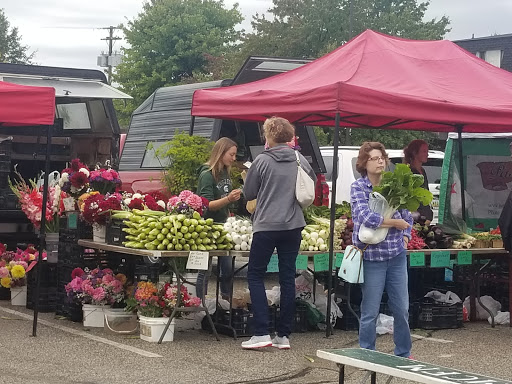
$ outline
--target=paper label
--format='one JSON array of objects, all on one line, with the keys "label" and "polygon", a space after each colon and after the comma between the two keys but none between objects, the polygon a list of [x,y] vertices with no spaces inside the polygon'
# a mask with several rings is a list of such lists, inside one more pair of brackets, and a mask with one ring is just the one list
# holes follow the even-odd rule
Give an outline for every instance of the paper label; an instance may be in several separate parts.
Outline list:
[{"label": "paper label", "polygon": [[209,252],[199,251],[190,251],[189,254],[187,262],[186,269],[204,270],[208,270],[209,258]]}]

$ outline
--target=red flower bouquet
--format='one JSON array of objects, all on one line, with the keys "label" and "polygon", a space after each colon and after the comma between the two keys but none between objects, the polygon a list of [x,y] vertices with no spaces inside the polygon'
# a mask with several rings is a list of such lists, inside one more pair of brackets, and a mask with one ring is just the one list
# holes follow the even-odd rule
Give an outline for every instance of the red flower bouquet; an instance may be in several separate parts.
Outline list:
[{"label": "red flower bouquet", "polygon": [[89,181],[90,185],[92,189],[101,193],[102,194],[112,193],[116,191],[117,187],[120,186],[121,182],[118,172],[110,168],[106,169],[102,168],[90,172]]},{"label": "red flower bouquet", "polygon": [[70,167],[66,168],[61,172],[61,176],[59,181],[59,185],[63,191],[74,197],[78,197],[79,196],[86,191],[89,184],[89,179],[90,173],[88,167],[84,164],[78,159],[73,159],[71,163]]},{"label": "red flower bouquet", "polygon": [[91,224],[105,225],[108,217],[108,212],[112,210],[121,210],[121,202],[122,196],[119,194],[110,194],[104,195],[97,193],[98,194],[91,195],[84,201],[82,215],[85,221]]}]

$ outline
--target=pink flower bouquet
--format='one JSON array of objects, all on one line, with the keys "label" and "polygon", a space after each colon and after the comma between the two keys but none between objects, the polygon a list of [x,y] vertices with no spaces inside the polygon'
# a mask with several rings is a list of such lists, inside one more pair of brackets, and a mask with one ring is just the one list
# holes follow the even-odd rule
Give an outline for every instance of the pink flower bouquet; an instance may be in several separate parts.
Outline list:
[{"label": "pink flower bouquet", "polygon": [[102,305],[111,305],[117,302],[121,302],[124,298],[124,288],[122,276],[113,274],[112,270],[106,268],[104,269],[82,270],[79,268],[75,268],[72,273],[73,280],[64,287],[66,291],[69,299],[75,302],[83,304]]},{"label": "pink flower bouquet", "polygon": [[172,196],[169,200],[167,206],[168,211],[172,213],[191,215],[195,212],[198,212],[202,217],[208,208],[209,202],[208,200],[204,198],[199,196],[188,190],[184,190],[177,196]]},{"label": "pink flower bouquet", "polygon": [[89,182],[92,189],[101,193],[102,194],[112,193],[116,191],[116,189],[121,183],[118,172],[112,169],[108,169],[100,168],[102,169],[97,169],[91,172],[89,178]]}]

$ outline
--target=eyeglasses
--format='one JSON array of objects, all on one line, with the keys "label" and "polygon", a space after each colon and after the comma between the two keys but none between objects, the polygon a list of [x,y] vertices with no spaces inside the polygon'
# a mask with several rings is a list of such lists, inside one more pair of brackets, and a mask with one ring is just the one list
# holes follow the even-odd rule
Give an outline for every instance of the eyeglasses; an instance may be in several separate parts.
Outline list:
[{"label": "eyeglasses", "polygon": [[368,161],[373,161],[378,162],[376,161],[381,161],[385,162],[386,161],[386,157],[384,156],[373,156],[368,159]]}]

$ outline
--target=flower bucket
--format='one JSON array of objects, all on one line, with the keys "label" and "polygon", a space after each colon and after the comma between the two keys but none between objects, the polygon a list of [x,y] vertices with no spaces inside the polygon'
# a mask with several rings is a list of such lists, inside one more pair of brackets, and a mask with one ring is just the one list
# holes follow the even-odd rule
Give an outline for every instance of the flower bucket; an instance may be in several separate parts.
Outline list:
[{"label": "flower bucket", "polygon": [[138,330],[138,324],[137,317],[135,313],[127,312],[121,308],[110,308],[104,310],[105,321],[104,322],[104,328],[107,333],[116,334],[135,334]]},{"label": "flower bucket", "polygon": [[10,291],[11,293],[11,305],[16,306],[26,306],[27,298],[27,286],[23,286],[21,287],[11,287]]},{"label": "flower bucket", "polygon": [[59,237],[59,233],[47,233],[46,236],[46,242],[47,262],[50,263],[54,263],[54,264],[58,262],[58,253]]},{"label": "flower bucket", "polygon": [[98,225],[96,224],[94,225],[93,226],[93,241],[95,242],[99,242],[103,243],[105,242],[106,232],[106,226],[102,225]]},{"label": "flower bucket", "polygon": [[[158,342],[165,327],[169,319],[164,317],[154,318],[142,316],[139,316],[140,330],[140,339],[150,342]],[[175,319],[173,319],[162,341],[173,341],[174,337],[174,333]]]},{"label": "flower bucket", "polygon": [[104,328],[104,306],[100,305],[83,304],[82,308],[83,314],[83,327],[97,327]]}]

